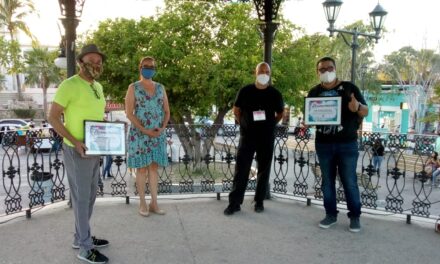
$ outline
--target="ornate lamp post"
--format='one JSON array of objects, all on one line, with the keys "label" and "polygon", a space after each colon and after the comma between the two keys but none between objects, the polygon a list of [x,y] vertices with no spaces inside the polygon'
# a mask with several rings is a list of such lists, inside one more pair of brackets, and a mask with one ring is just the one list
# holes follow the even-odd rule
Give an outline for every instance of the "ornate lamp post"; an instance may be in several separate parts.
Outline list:
[{"label": "ornate lamp post", "polygon": [[[274,38],[274,35],[278,27],[278,23],[274,22],[277,18],[279,8],[283,0],[252,0],[256,8],[257,13],[260,21],[260,29],[263,35],[264,41],[264,61],[271,66],[272,62],[272,46]],[[248,2],[251,0],[229,0],[229,2]]]},{"label": "ornate lamp post", "polygon": [[[334,25],[340,10],[342,4],[342,0],[326,0],[323,4],[325,14],[329,24],[329,28],[326,29],[330,32],[330,36],[333,36],[334,32],[340,33],[345,43],[352,48],[351,76],[351,82],[355,83],[355,78],[356,51],[359,46],[358,37],[364,37],[371,40],[375,39],[377,43],[380,38],[380,33],[383,27],[383,24],[387,13],[378,2],[376,6],[373,11],[369,13],[372,26],[376,33],[367,33],[359,32],[356,27],[354,30],[350,30],[336,29]],[[351,44],[347,39],[346,35],[351,35],[352,39]]]},{"label": "ornate lamp post", "polygon": [[75,47],[76,33],[76,29],[79,23],[79,17],[81,16],[85,0],[58,0],[62,16],[61,20],[63,25],[65,29],[65,50],[67,61],[67,77],[70,77],[74,75],[76,71],[75,58]]}]

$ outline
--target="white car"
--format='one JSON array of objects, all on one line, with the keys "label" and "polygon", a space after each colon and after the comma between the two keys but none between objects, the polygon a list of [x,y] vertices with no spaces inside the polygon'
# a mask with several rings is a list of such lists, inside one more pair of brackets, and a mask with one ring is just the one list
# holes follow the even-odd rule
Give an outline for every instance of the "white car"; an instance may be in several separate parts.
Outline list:
[{"label": "white car", "polygon": [[22,128],[28,128],[30,123],[22,119],[1,119],[0,122],[0,142],[2,142],[4,133],[5,133],[8,131],[17,129]]},{"label": "white car", "polygon": [[31,124],[25,120],[21,119],[0,119],[0,131],[5,131],[10,130],[14,128],[18,128],[27,127]]}]

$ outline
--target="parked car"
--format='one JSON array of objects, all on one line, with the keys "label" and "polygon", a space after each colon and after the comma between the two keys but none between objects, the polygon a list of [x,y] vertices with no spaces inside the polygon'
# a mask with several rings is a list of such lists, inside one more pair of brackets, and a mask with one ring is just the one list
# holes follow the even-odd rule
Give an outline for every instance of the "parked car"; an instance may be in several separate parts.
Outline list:
[{"label": "parked car", "polygon": [[18,128],[25,128],[29,127],[29,122],[25,121],[27,120],[19,119],[0,119],[0,131],[5,131]]},{"label": "parked car", "polygon": [[194,119],[194,124],[198,125],[209,126],[213,125],[213,120],[212,120],[207,117],[202,117],[196,116]]},{"label": "parked car", "polygon": [[4,133],[10,130],[22,129],[26,129],[29,128],[29,122],[25,121],[27,120],[19,119],[0,119],[0,142],[2,142],[3,137]]}]

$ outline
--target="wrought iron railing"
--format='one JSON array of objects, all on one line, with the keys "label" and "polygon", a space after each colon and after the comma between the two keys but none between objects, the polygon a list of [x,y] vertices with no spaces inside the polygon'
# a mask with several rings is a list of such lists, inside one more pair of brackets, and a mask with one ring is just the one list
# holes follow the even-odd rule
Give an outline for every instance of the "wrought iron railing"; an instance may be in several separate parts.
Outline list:
[{"label": "wrought iron railing", "polygon": [[[427,162],[434,149],[436,137],[420,135],[390,134],[363,132],[359,139],[361,149],[357,169],[358,178],[363,208],[435,219],[440,213],[440,189],[436,189],[431,182]],[[3,133],[0,153],[2,157],[2,187],[0,191],[0,214],[12,214],[25,211],[30,215],[33,209],[52,203],[69,199],[69,193],[62,152],[62,139],[51,129],[36,129],[23,132],[11,131]],[[209,126],[187,125],[175,125],[167,128],[169,166],[159,170],[159,195],[206,193],[218,194],[231,191],[235,162],[235,158],[239,137],[238,128],[234,125],[213,125]],[[320,167],[314,151],[314,140],[310,130],[296,128],[293,134],[288,134],[288,127],[278,126],[276,132],[275,149],[270,183],[271,193],[307,199],[309,203],[314,200],[322,200]],[[113,196],[128,197],[136,194],[132,172],[126,166],[125,156],[113,157],[111,172],[113,178],[109,181],[100,181],[100,187],[97,191],[100,196]],[[385,159],[380,170],[374,169],[372,161],[372,143],[378,139],[382,139],[386,149]],[[256,179],[256,170],[255,165],[251,171],[248,191],[255,191]],[[345,199],[342,185],[338,182],[337,197],[339,203],[344,203]]]}]

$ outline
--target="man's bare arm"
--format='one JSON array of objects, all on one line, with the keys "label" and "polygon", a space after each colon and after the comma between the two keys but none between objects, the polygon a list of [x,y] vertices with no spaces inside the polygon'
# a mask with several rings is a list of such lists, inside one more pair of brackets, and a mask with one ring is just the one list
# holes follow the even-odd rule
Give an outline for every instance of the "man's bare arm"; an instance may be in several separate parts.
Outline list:
[{"label": "man's bare arm", "polygon": [[64,107],[54,102],[53,101],[51,109],[49,114],[48,121],[52,126],[58,134],[65,138],[74,144],[76,151],[82,155],[83,156],[85,156],[85,150],[87,149],[84,143],[79,141],[74,137],[72,135],[66,128],[62,122],[61,119],[62,114],[64,110]]}]

